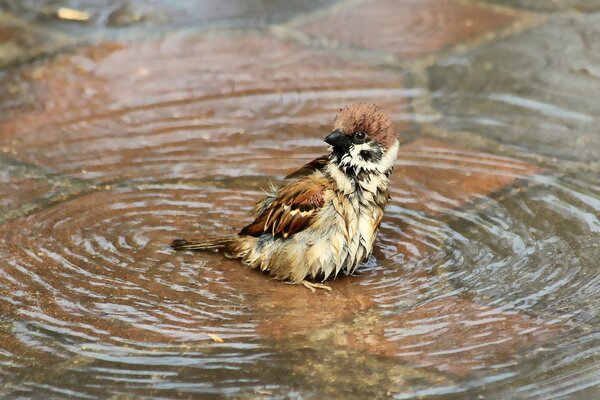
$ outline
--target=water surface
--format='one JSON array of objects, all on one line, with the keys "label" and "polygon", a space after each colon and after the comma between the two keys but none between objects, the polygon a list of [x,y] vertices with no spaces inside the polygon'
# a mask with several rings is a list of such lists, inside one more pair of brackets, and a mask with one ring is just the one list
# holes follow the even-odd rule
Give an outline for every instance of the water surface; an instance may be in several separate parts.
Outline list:
[{"label": "water surface", "polygon": [[[414,40],[430,58],[401,60],[334,42],[301,35],[305,19],[352,15],[354,3],[309,2],[310,6],[289,5],[266,20],[241,7],[200,19],[187,14],[196,10],[154,2],[150,10],[168,10],[166,20],[141,19],[122,31],[107,22],[110,13],[95,2],[86,5],[91,21],[76,26],[53,20],[52,4],[6,2],[5,9],[23,18],[18,23],[73,38],[74,46],[13,64],[0,75],[1,166],[0,177],[0,394],[7,398],[185,398],[229,396],[243,398],[593,398],[599,394],[600,195],[593,95],[586,92],[594,73],[573,77],[571,67],[549,61],[556,55],[545,45],[549,33],[595,31],[594,17],[558,12],[549,20],[504,39],[480,33],[490,42],[479,40],[469,31],[456,36],[458,49]],[[230,235],[252,219],[247,213],[264,190],[297,167],[326,151],[323,140],[339,107],[358,99],[377,102],[392,115],[402,143],[392,180],[391,198],[373,256],[354,276],[332,280],[333,294],[317,293],[270,279],[216,253],[173,253],[167,245],[173,238]],[[409,18],[425,37],[432,26],[463,25],[460,2],[426,3]],[[500,12],[529,21],[529,12],[489,8],[469,12]],[[543,79],[529,80],[531,64],[544,72]],[[533,62],[513,68],[522,51]],[[564,95],[568,87],[580,88],[588,96]],[[375,30],[361,46],[377,46]],[[85,42],[71,37],[73,29],[85,32]],[[62,4],[82,8],[78,1]]]}]

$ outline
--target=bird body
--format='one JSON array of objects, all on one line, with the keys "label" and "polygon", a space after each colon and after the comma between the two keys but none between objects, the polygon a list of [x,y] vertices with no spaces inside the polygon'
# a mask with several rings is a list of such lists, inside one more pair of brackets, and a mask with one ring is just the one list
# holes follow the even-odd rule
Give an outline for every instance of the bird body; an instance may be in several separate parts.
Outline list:
[{"label": "bird body", "polygon": [[248,266],[268,272],[277,279],[299,283],[308,278],[315,280],[326,280],[342,271],[350,275],[371,253],[389,196],[388,191],[393,165],[396,159],[399,145],[390,120],[376,106],[363,103],[356,103],[340,111],[336,118],[333,132],[324,140],[333,147],[331,153],[314,160],[288,176],[279,188],[275,188],[257,204],[254,210],[255,220],[241,230],[237,237],[210,239],[192,242],[177,239],[173,244],[174,249],[191,250],[222,249],[226,256],[239,259]]}]

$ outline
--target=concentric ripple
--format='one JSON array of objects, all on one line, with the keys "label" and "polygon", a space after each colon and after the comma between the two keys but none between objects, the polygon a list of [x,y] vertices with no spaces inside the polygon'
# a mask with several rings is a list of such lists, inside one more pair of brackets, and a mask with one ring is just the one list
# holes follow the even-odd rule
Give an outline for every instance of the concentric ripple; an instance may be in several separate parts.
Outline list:
[{"label": "concentric ripple", "polygon": [[[2,248],[4,262],[2,285],[10,291],[10,303],[18,309],[18,316],[36,320],[48,329],[56,329],[93,342],[100,339],[116,344],[159,341],[175,342],[184,338],[188,341],[204,340],[210,332],[221,335],[246,335],[249,327],[235,320],[235,316],[244,313],[244,297],[228,288],[221,271],[204,268],[203,261],[189,257],[180,265],[175,265],[166,244],[172,238],[178,236],[178,227],[185,231],[212,232],[223,231],[227,219],[214,217],[220,212],[212,208],[216,198],[228,202],[232,209],[247,204],[240,193],[214,189],[199,193],[191,187],[177,187],[170,190],[141,191],[119,190],[113,193],[90,194],[35,215],[24,221],[15,221],[2,227],[4,240]],[[198,215],[204,215],[202,226],[194,227],[193,222]],[[214,294],[217,287],[224,292],[218,296]]]},{"label": "concentric ripple", "polygon": [[[474,302],[479,294],[465,296],[473,289],[461,287],[451,269],[459,265],[451,261],[458,251],[465,257],[470,253],[455,243],[459,230],[443,220],[450,217],[467,219],[472,213],[454,210],[510,182],[530,176],[536,169],[507,158],[484,158],[481,153],[463,151],[438,141],[420,140],[402,147],[392,190],[393,199],[380,236],[380,245],[373,258],[355,278],[344,277],[332,282],[333,295],[312,294],[305,289],[276,282],[219,255],[174,253],[166,245],[175,237],[229,235],[251,217],[245,215],[260,191],[247,189],[268,184],[269,179],[251,181],[239,179],[180,184],[107,187],[102,192],[86,194],[2,226],[2,304],[13,340],[5,343],[5,354],[31,354],[32,359],[50,359],[49,364],[66,372],[59,374],[62,388],[69,374],[94,374],[94,385],[75,389],[93,396],[95,387],[113,381],[128,382],[131,375],[141,389],[148,373],[162,376],[165,394],[173,384],[204,393],[229,387],[255,389],[259,382],[281,383],[279,374],[264,369],[262,361],[293,371],[299,371],[281,358],[280,346],[346,349],[370,361],[382,356],[394,364],[412,364],[413,374],[435,380],[442,379],[431,370],[465,378],[478,369],[502,374],[516,354],[557,336],[566,329],[565,321],[549,316],[544,319],[517,314],[505,304]],[[41,370],[39,379],[28,378],[14,388],[18,392],[31,383],[47,385],[46,370]],[[427,178],[443,172],[461,191],[448,191],[446,183]],[[193,385],[189,380],[190,368],[200,368],[204,373]],[[17,375],[31,368],[26,362],[14,371]],[[230,380],[221,375],[227,370],[235,371]],[[475,183],[486,177],[487,188]],[[498,212],[503,208],[498,205],[486,209]],[[251,380],[244,380],[242,371],[248,371]],[[424,389],[418,384],[409,390]]]},{"label": "concentric ripple", "polygon": [[[173,253],[166,245],[175,237],[229,235],[250,218],[246,213],[270,178],[199,181],[195,183],[105,187],[103,191],[85,194],[0,227],[2,264],[0,306],[6,319],[1,361],[10,394],[69,388],[83,396],[100,397],[99,387],[118,395],[114,382],[127,383],[133,393],[146,393],[148,388],[169,397],[176,386],[183,393],[261,392],[266,381],[273,393],[288,393],[289,387],[281,377],[281,370],[310,380],[313,371],[286,361],[302,349],[339,349],[341,358],[300,357],[318,370],[359,361],[371,365],[390,364],[389,373],[404,373],[402,378],[383,375],[382,380],[405,393],[450,393],[492,381],[506,382],[526,364],[514,362],[523,351],[535,360],[537,344],[545,346],[549,356],[556,358],[573,351],[573,341],[554,342],[571,331],[578,344],[584,339],[577,330],[597,322],[592,306],[597,300],[597,272],[588,268],[597,236],[598,182],[536,174],[537,169],[507,158],[489,157],[432,140],[420,140],[402,147],[394,179],[393,199],[384,222],[375,256],[356,277],[342,277],[332,282],[333,294],[312,294],[304,288],[280,283],[216,254]],[[573,247],[577,242],[581,252],[565,252],[571,263],[569,267],[554,254],[552,270],[547,263],[549,248]],[[485,195],[520,179],[517,189],[490,197]],[[583,362],[579,373],[587,383],[594,377],[590,363]],[[551,232],[545,224],[571,221],[575,215],[579,222]],[[427,383],[406,385],[407,376],[418,377]],[[33,367],[33,360],[44,360],[50,368]],[[69,377],[91,382],[87,385],[76,384]],[[460,191],[448,190],[447,179]],[[476,210],[465,206],[476,199]],[[443,172],[446,181],[432,179]],[[489,187],[476,184],[484,177]],[[556,369],[557,380],[565,369]]]},{"label": "concentric ripple", "polygon": [[[541,351],[529,355],[532,359],[509,368],[509,373],[519,377],[514,384],[523,386],[518,390],[519,396],[535,398],[554,398],[569,393],[587,393],[596,386],[600,375],[597,356],[599,343],[594,332],[599,325],[597,306],[600,300],[600,272],[597,267],[597,261],[600,257],[600,188],[596,176],[566,176],[558,177],[538,175],[530,179],[527,190],[517,189],[486,199],[479,205],[479,211],[455,211],[447,227],[447,262],[440,271],[456,289],[465,295],[478,299],[477,303],[512,313],[541,316],[553,324],[568,324],[571,336],[558,342],[551,339]],[[530,384],[542,379],[549,389],[540,391],[541,386]],[[490,385],[492,393],[496,385]],[[540,369],[538,362],[544,362]],[[504,383],[497,386],[504,389]],[[508,391],[502,392],[509,397]]]},{"label": "concentric ripple", "polygon": [[[235,225],[234,215],[250,205],[247,197],[257,194],[216,188],[200,190],[196,187],[182,185],[158,188],[118,189],[85,195],[29,217],[3,225],[1,252],[3,258],[0,303],[4,313],[13,323],[8,325],[16,341],[4,341],[2,352],[15,354],[14,362],[21,360],[27,366],[26,354],[52,360],[51,365],[62,365],[65,370],[101,363],[109,376],[114,374],[107,365],[127,365],[128,375],[144,374],[164,368],[168,377],[174,368],[185,366],[212,369],[230,368],[258,358],[261,354],[253,340],[256,335],[246,294],[235,289],[239,266],[210,255],[200,258],[187,254],[175,256],[168,246],[169,241],[183,234],[232,234],[228,224]],[[210,355],[215,349],[206,346],[215,341],[225,342],[217,358]],[[226,203],[229,213],[224,214],[213,206],[218,202]],[[210,260],[219,260],[209,267]]]},{"label": "concentric ripple", "polygon": [[[29,370],[27,377],[8,386],[7,393],[28,393],[54,384],[48,376],[57,376],[67,387],[69,374],[95,374],[90,386],[76,387],[77,392],[94,395],[96,385],[113,381],[143,384],[145,375],[163,376],[164,391],[179,381],[182,390],[209,392],[217,386],[245,386],[245,378],[218,378],[219,371],[233,370],[237,376],[251,366],[253,374],[264,372],[257,362],[270,356],[269,351],[261,350],[266,340],[289,340],[293,337],[311,335],[319,330],[353,318],[359,313],[375,306],[371,293],[388,278],[398,281],[389,271],[369,271],[374,283],[356,286],[357,280],[348,278],[334,282],[334,296],[312,295],[308,290],[269,280],[263,274],[248,270],[235,261],[223,259],[220,255],[175,253],[167,245],[175,237],[230,235],[249,217],[246,213],[260,192],[238,186],[228,190],[227,180],[222,187],[185,184],[106,188],[104,192],[85,194],[30,216],[4,224],[0,232],[3,239],[0,250],[3,260],[0,277],[0,306],[6,319],[7,338],[0,349],[6,363],[9,382]],[[212,385],[180,381],[178,373],[189,374],[189,368],[199,368]],[[406,278],[405,291],[414,292],[425,281],[422,272],[414,276],[396,271]],[[33,360],[43,360],[51,367],[32,375]],[[162,385],[152,377],[152,388]]]},{"label": "concentric ripple", "polygon": [[594,265],[600,256],[600,193],[597,182],[592,177],[582,180],[569,176],[561,178],[538,176],[532,181],[536,184],[526,192],[513,192],[501,197],[499,201],[488,199],[486,208],[478,213],[457,213],[457,220],[449,224],[454,232],[451,239],[456,252],[450,278],[460,285],[475,291],[488,299],[488,304],[523,311],[539,310],[559,313],[564,316],[587,322],[598,321],[596,306],[599,299],[600,275]]}]

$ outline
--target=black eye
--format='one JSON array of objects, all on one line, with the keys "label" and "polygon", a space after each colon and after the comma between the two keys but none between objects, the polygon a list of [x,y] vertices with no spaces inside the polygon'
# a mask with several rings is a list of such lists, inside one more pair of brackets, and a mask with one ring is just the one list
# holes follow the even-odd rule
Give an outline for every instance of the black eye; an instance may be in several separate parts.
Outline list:
[{"label": "black eye", "polygon": [[359,131],[354,134],[354,138],[360,141],[362,141],[366,139],[367,135],[365,132]]}]

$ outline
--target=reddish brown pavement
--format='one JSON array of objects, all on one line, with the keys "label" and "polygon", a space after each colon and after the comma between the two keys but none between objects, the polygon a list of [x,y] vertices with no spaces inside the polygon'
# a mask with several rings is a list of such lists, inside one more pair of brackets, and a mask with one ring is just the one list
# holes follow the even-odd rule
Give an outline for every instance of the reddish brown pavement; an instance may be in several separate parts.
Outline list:
[{"label": "reddish brown pavement", "polygon": [[507,26],[516,19],[513,13],[500,12],[472,2],[449,0],[410,0],[406,1],[384,0],[357,2],[335,13],[326,14],[321,17],[299,24],[298,29],[311,36],[319,37],[347,48],[381,52],[403,58],[411,58],[429,54],[475,39],[479,36]]},{"label": "reddish brown pavement", "polygon": [[[14,158],[74,176],[104,181],[129,178],[178,179],[237,174],[281,174],[323,149],[322,141],[340,106],[360,98],[376,102],[399,118],[408,108],[402,74],[391,70],[383,71],[357,61],[350,62],[324,51],[306,49],[294,43],[258,34],[216,34],[212,36],[185,36],[159,41],[139,42],[128,44],[102,44],[57,57],[42,68],[26,68],[20,72],[21,79],[32,83],[28,91],[34,94],[31,102],[42,106],[20,109],[4,123],[0,132],[0,146],[10,146]],[[407,122],[397,120],[398,130],[406,130]]]}]

